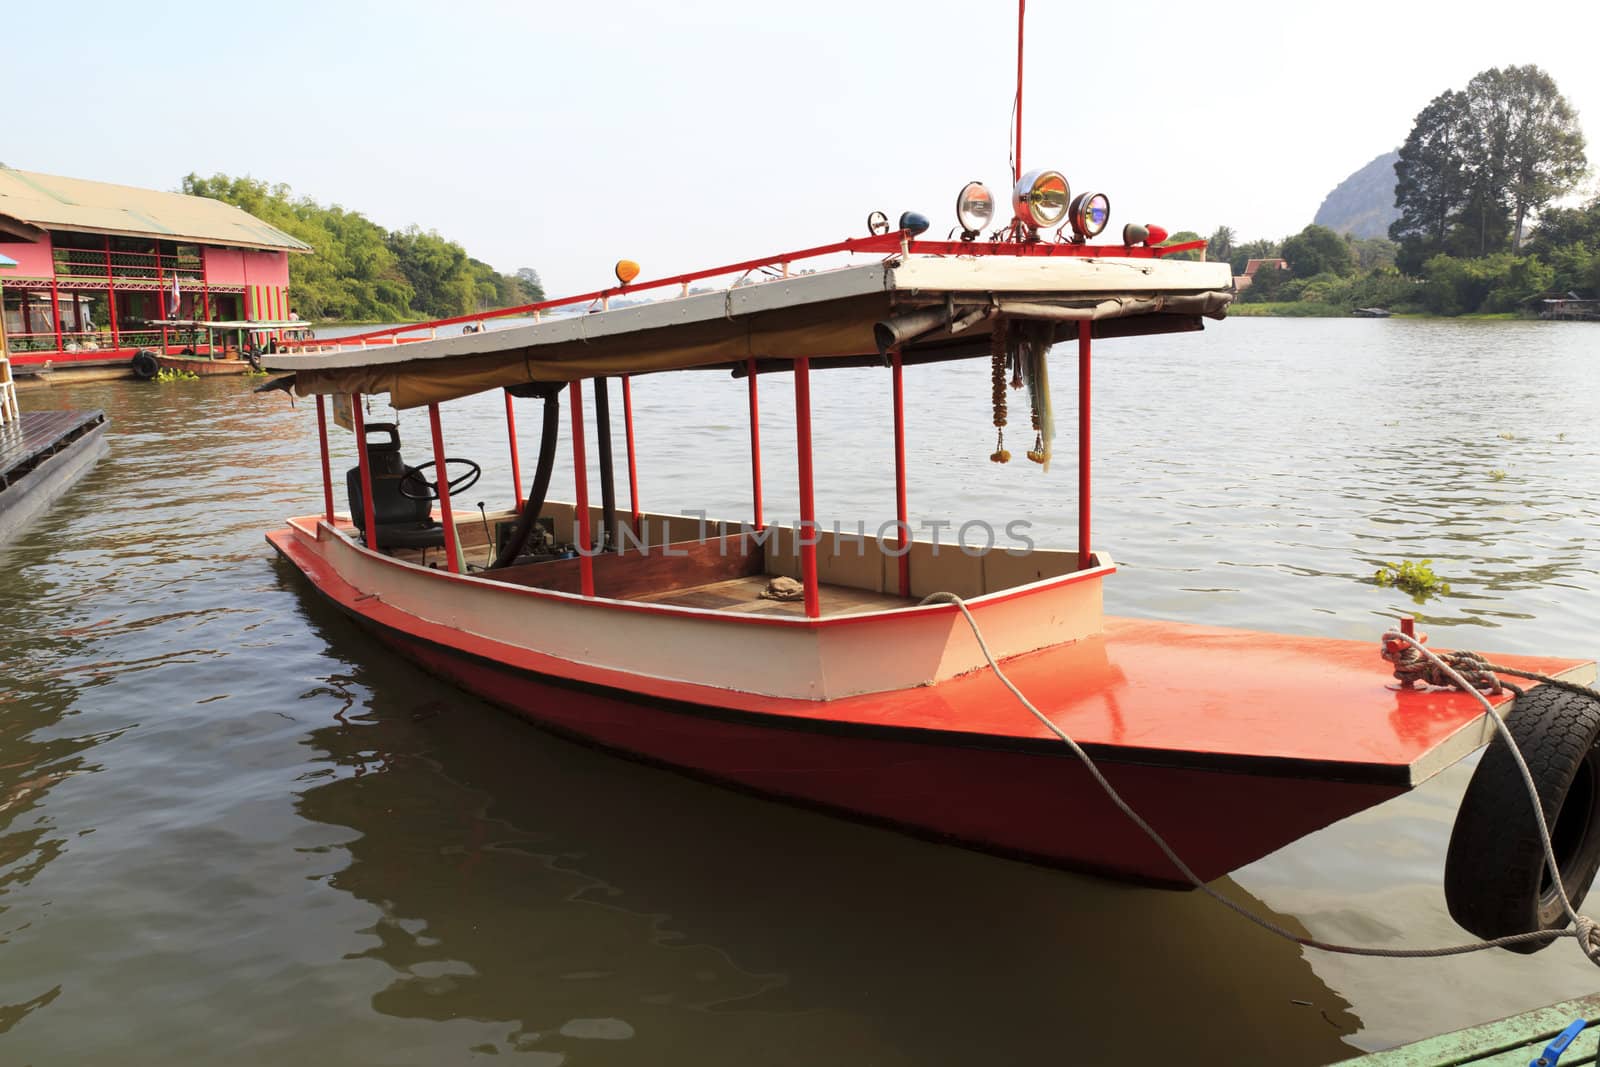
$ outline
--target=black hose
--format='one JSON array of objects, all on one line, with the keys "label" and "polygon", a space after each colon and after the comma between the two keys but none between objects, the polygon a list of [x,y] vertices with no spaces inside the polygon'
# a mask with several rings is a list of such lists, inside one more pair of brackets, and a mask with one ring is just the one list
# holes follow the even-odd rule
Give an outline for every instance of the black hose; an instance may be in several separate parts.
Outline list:
[{"label": "black hose", "polygon": [[617,545],[617,517],[608,386],[607,377],[596,377],[595,385],[596,430],[597,434],[602,496],[602,532],[600,543],[603,550],[614,550]]},{"label": "black hose", "polygon": [[508,566],[522,554],[536,525],[545,502],[553,469],[560,421],[560,391],[565,386],[559,382],[546,385],[512,388],[513,396],[538,395],[544,399],[542,434],[535,473],[524,507],[511,536],[488,569],[493,570]]}]

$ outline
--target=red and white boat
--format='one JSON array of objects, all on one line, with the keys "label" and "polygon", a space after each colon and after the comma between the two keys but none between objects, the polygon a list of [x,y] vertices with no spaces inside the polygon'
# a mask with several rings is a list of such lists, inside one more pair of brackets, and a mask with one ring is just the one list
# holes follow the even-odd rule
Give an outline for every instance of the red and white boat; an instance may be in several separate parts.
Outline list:
[{"label": "red and white boat", "polygon": [[[1078,740],[1114,785],[1204,880],[1218,877],[1337,820],[1407,791],[1490,741],[1494,726],[1471,694],[1396,686],[1376,644],[1103,616],[1101,585],[1117,575],[1112,556],[1091,540],[1091,354],[1097,340],[1195,329],[1224,314],[1232,293],[1228,264],[1174,260],[1145,227],[1128,227],[1120,244],[1094,244],[1109,205],[1092,194],[1069,199],[1066,179],[1050,171],[1014,175],[1016,217],[988,240],[978,237],[987,191],[969,185],[957,205],[966,241],[921,241],[923,219],[819,248],[636,284],[626,263],[615,287],[506,313],[592,305],[596,312],[403,345],[403,330],[352,338],[349,347],[265,355],[277,387],[315,398],[322,447],[323,503],[267,537],[321,594],[410,660],[546,728],[729,785],[997,853],[1151,884],[1188,885],[1164,854],[1110,803],[1066,745],[1018,704],[991,670],[960,608],[930,594],[959,595],[1005,672],[1055,725]],[[919,365],[958,358],[992,361],[995,394],[1039,420],[1022,431],[1037,459],[1050,452],[1049,404],[1049,373],[1076,372],[1079,540],[1075,546],[969,552],[911,539],[902,410]],[[751,512],[715,521],[641,509],[636,488],[630,389],[653,374],[722,372],[748,380]],[[837,367],[877,366],[892,383],[896,495],[893,519],[877,537],[844,538],[814,514],[810,377]],[[446,455],[444,410],[452,399],[503,390],[517,500],[503,511],[459,517],[451,501],[477,474]],[[1600,784],[1591,736],[1578,767],[1568,770],[1551,816],[1569,890],[1581,894],[1600,859]],[[797,417],[799,525],[785,529],[764,522],[759,411],[775,390]],[[399,409],[427,407],[432,434],[429,462],[408,466],[393,425],[365,423],[363,398],[380,393]],[[543,429],[534,478],[523,494],[514,423],[516,397],[542,405]],[[363,444],[341,490],[328,447],[328,402]],[[1506,657],[1505,665],[1584,683],[1595,677],[1590,660]],[[610,410],[613,389],[621,392],[628,504],[615,501]],[[576,500],[545,499],[564,426]],[[868,261],[812,274],[790,272],[799,261],[850,252]],[[690,283],[757,272],[767,281],[691,294]],[[586,451],[597,430],[602,501],[589,498]],[[1462,864],[1499,864],[1492,842],[1467,841]],[[666,292],[664,299],[605,310],[611,297]],[[583,392],[594,389],[597,427],[585,430]],[[781,597],[781,578],[798,584],[800,600]]]}]

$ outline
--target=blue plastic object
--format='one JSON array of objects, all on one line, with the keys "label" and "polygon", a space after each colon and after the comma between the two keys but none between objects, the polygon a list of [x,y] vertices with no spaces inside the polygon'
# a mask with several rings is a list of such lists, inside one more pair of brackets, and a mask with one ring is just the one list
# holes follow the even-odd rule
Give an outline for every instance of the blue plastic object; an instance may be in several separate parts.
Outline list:
[{"label": "blue plastic object", "polygon": [[1579,1034],[1587,1027],[1587,1020],[1580,1018],[1570,1024],[1548,1044],[1537,1059],[1530,1061],[1529,1067],[1556,1067],[1562,1055]]}]

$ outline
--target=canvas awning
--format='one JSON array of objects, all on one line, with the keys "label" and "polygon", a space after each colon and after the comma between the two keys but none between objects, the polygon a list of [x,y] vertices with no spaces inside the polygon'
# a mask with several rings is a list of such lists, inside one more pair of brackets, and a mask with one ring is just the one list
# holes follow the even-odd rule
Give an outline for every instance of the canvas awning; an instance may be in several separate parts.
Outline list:
[{"label": "canvas awning", "polygon": [[[519,384],[696,368],[737,366],[748,360],[783,362],[810,356],[819,366],[879,356],[891,342],[908,355],[935,351],[941,359],[987,353],[993,324],[1010,318],[1049,323],[1062,335],[1082,320],[1221,317],[1230,299],[1228,265],[1152,260],[996,257],[973,259],[928,257],[838,270],[519,327],[435,340],[308,353],[277,353],[264,358],[267,369],[293,371],[296,393],[387,393],[397,408],[409,408]],[[1153,320],[1146,329],[1124,329],[1117,332],[1158,332],[1174,326]]]}]

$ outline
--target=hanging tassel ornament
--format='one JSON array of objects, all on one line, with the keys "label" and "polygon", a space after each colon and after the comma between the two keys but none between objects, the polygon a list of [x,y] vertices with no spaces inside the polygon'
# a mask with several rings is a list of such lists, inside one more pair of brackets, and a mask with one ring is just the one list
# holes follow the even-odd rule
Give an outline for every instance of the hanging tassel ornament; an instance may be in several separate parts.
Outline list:
[{"label": "hanging tassel ornament", "polygon": [[997,324],[993,332],[992,355],[992,385],[993,423],[997,430],[996,450],[990,455],[991,462],[1008,463],[1012,455],[1004,446],[1004,428],[1007,423],[1007,400],[1006,396],[1007,360],[1005,328],[1002,324]]}]

